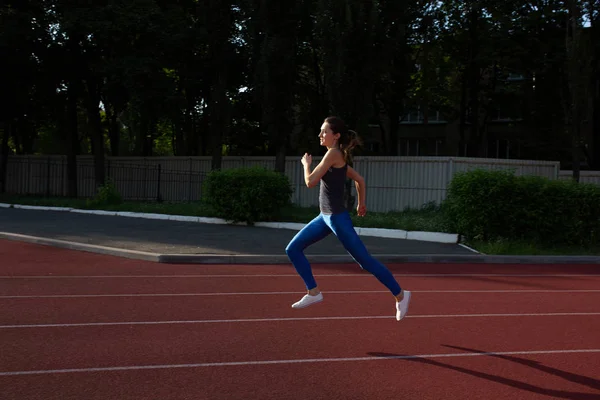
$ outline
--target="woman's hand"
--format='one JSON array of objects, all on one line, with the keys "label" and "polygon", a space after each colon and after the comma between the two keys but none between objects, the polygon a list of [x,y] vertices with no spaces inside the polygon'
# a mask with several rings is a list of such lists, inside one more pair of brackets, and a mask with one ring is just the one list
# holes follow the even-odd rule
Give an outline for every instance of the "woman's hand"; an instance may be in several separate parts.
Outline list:
[{"label": "woman's hand", "polygon": [[312,157],[310,154],[306,153],[305,153],[301,161],[303,165],[308,167],[309,166],[312,164]]},{"label": "woman's hand", "polygon": [[360,202],[357,207],[357,212],[358,216],[362,217],[366,215],[367,209],[366,211],[366,207],[364,204],[360,204]]}]

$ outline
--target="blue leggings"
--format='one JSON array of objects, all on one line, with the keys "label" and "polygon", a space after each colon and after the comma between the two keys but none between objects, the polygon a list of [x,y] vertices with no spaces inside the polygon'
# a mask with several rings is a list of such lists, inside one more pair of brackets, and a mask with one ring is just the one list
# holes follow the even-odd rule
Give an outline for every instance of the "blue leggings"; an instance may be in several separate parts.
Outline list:
[{"label": "blue leggings", "polygon": [[314,289],[317,285],[312,272],[310,264],[303,252],[309,246],[323,239],[333,232],[341,242],[344,247],[361,267],[372,274],[396,296],[401,292],[401,288],[389,270],[382,264],[370,255],[355,230],[348,212],[330,215],[321,213],[296,234],[285,249],[290,260],[305,283],[307,290]]}]

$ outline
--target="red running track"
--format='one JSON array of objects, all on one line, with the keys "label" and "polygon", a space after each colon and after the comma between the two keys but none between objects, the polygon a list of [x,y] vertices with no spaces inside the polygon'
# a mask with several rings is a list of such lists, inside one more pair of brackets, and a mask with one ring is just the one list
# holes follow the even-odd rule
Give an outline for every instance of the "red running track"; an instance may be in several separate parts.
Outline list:
[{"label": "red running track", "polygon": [[354,265],[316,265],[314,271],[326,297],[323,303],[298,311],[289,306],[302,295],[303,285],[290,266],[242,266],[164,265],[0,240],[0,398],[7,399],[459,399],[600,399],[600,271],[596,265],[459,265],[421,264],[389,265],[403,286],[415,293],[409,316],[401,322],[394,321],[393,299],[377,281]]}]

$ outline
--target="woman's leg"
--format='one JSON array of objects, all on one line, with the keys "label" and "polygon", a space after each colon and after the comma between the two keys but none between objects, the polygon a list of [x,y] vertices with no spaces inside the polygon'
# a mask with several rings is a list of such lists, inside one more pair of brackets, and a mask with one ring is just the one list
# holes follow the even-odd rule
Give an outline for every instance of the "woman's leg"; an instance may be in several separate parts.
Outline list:
[{"label": "woman's leg", "polygon": [[325,221],[333,231],[344,247],[361,267],[372,274],[383,284],[384,284],[397,299],[401,300],[402,296],[400,286],[389,270],[380,262],[370,255],[368,251],[356,232],[354,228],[349,214],[346,212],[338,214],[324,216]]},{"label": "woman's leg", "polygon": [[310,264],[308,260],[304,254],[304,250],[309,246],[321,240],[330,234],[331,230],[325,222],[321,214],[310,222],[301,230],[296,234],[294,238],[290,241],[285,250],[290,260],[298,273],[305,283],[307,290],[312,291],[318,291],[316,282],[314,278]]},{"label": "woman's leg", "polygon": [[348,212],[323,217],[325,221],[337,236],[345,248],[360,265],[364,269],[372,274],[389,289],[396,299],[396,318],[399,322],[407,315],[411,297],[411,291],[403,291],[389,270],[382,264],[370,255],[354,229],[354,228]]}]

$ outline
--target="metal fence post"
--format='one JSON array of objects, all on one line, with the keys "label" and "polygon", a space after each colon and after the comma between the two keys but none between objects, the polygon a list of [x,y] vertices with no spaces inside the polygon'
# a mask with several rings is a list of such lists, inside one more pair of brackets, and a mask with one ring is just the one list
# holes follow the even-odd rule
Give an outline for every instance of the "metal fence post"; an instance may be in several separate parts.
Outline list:
[{"label": "metal fence post", "polygon": [[65,157],[61,157],[60,170],[60,179],[61,187],[60,196],[67,196],[68,192],[68,183],[65,182]]},{"label": "metal fence post", "polygon": [[448,188],[454,176],[454,158],[450,157],[448,161],[449,168],[448,171],[448,179],[445,186],[444,194],[444,198],[447,196],[448,192]]},{"label": "metal fence post", "polygon": [[50,180],[51,172],[50,174],[51,166],[51,160],[50,156],[48,156],[47,161],[47,177],[46,192],[46,196],[49,197],[50,197],[50,191],[51,193],[50,184]]},{"label": "metal fence post", "polygon": [[160,186],[161,184],[161,165],[159,162],[158,167],[158,173],[157,192],[157,202],[161,202]]},{"label": "metal fence post", "polygon": [[190,156],[189,161],[189,166],[188,185],[188,202],[191,202],[192,200],[192,159]]}]

